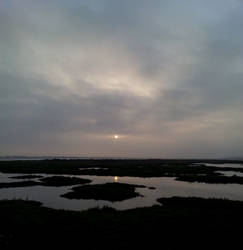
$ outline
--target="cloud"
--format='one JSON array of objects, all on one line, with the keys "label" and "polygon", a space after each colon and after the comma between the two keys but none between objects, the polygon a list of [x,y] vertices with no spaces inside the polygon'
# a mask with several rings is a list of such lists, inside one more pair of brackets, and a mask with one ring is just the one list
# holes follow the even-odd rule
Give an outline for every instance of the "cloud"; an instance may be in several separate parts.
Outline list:
[{"label": "cloud", "polygon": [[[240,128],[242,124],[243,63],[242,59],[243,37],[241,30],[243,23],[242,10],[243,6],[240,1],[171,1],[122,1],[100,0],[44,1],[13,0],[0,3],[0,31],[3,35],[0,39],[0,121],[1,125],[0,132],[1,143],[0,154],[46,154],[162,157],[187,157],[239,155],[243,144]],[[121,134],[123,138],[115,145],[110,136],[116,133]]]}]

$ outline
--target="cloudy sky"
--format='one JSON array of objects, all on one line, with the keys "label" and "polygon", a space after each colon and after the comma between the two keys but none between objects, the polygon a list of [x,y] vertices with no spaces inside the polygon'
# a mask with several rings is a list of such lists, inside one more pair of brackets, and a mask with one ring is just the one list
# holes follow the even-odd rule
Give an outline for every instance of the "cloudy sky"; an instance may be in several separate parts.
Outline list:
[{"label": "cloudy sky", "polygon": [[[217,157],[242,156],[243,136],[243,1],[238,0],[69,0],[0,0],[0,155],[54,155],[132,157]],[[112,138],[116,134],[120,135],[118,139]]]}]

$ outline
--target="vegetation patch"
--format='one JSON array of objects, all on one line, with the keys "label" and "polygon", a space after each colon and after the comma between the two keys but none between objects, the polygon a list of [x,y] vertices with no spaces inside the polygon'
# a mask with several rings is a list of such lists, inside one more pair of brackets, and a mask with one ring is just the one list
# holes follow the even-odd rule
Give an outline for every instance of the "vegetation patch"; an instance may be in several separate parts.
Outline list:
[{"label": "vegetation patch", "polygon": [[173,196],[175,197],[165,198],[161,198],[157,199],[157,201],[166,207],[177,207],[179,210],[179,207],[186,207],[191,209],[200,208],[206,208],[210,209],[213,208],[217,209],[221,208],[225,209],[238,207],[243,206],[243,202],[241,201],[236,201],[225,199],[208,198],[190,197],[183,197]]},{"label": "vegetation patch", "polygon": [[39,185],[39,183],[34,181],[22,181],[20,182],[14,182],[4,183],[0,183],[0,188],[10,188],[25,187],[34,186]]},{"label": "vegetation patch", "polygon": [[65,194],[61,196],[70,199],[87,199],[102,200],[106,200],[114,202],[116,201],[120,201],[139,196],[141,196],[139,193],[135,192],[135,188],[138,187],[144,187],[146,186],[135,185],[120,183],[105,183],[107,184],[86,185],[72,188],[73,191]]},{"label": "vegetation patch", "polygon": [[73,185],[86,184],[91,182],[91,180],[87,179],[80,178],[74,177],[56,176],[53,176],[49,177],[45,177],[40,179],[41,183],[40,185],[49,186],[53,186],[57,187],[64,186],[69,186]]},{"label": "vegetation patch", "polygon": [[176,178],[176,180],[180,181],[193,182],[205,183],[212,184],[243,184],[243,177],[235,176],[225,176],[218,174],[219,175],[215,174],[216,175],[204,175],[206,176],[200,175],[183,175]]},{"label": "vegetation patch", "polygon": [[17,176],[9,177],[12,179],[38,179],[44,177],[41,175],[21,175]]},{"label": "vegetation patch", "polygon": [[[120,176],[143,177],[175,177],[181,174],[209,174],[215,171],[220,171],[221,168],[210,166],[202,166],[193,164],[201,161],[194,160],[164,160],[149,159],[145,160],[52,160],[30,161],[0,161],[0,172],[9,173],[20,173],[31,174],[35,173],[52,174],[93,175],[108,176]],[[214,163],[219,163],[222,161],[215,161]],[[238,163],[237,161],[232,163]],[[225,167],[221,169],[225,170]]]},{"label": "vegetation patch", "polygon": [[[15,182],[1,183],[0,184],[0,188],[26,187],[33,186],[51,186],[55,187],[68,186],[74,185],[87,184],[91,182],[91,180],[87,179],[80,178],[74,177],[54,176],[50,176],[52,177],[45,177],[40,179],[40,181],[31,181],[33,180]],[[20,179],[21,176],[16,176]]]}]

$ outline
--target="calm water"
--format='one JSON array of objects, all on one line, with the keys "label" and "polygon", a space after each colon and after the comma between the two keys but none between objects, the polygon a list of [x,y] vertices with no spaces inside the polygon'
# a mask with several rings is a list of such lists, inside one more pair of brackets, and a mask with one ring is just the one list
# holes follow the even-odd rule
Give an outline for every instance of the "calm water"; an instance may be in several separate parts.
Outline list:
[{"label": "calm water", "polygon": [[[153,190],[148,188],[137,188],[136,191],[140,193],[144,197],[138,197],[119,202],[100,201],[90,200],[70,200],[59,196],[71,190],[71,187],[46,187],[40,186],[28,187],[14,188],[0,189],[0,199],[25,199],[34,200],[42,202],[44,206],[60,209],[79,210],[84,210],[95,207],[109,206],[121,210],[139,207],[144,207],[151,206],[158,203],[155,201],[159,198],[164,197],[181,196],[185,197],[192,196],[208,198],[224,198],[236,200],[243,200],[243,186],[238,184],[215,184],[195,183],[191,183],[176,181],[175,178],[162,177],[150,178],[128,177],[108,177],[79,175],[79,177],[92,180],[92,184],[100,184],[110,182],[116,182],[143,185],[149,187],[153,187],[157,188]],[[11,179],[8,177],[20,175],[18,174],[6,174],[0,173],[0,182],[11,182],[19,181],[21,180]],[[43,174],[42,176],[48,176]]]},{"label": "calm water", "polygon": [[220,164],[203,163],[196,163],[197,166],[199,164],[200,165],[202,164],[208,166],[220,167],[221,169],[221,167],[234,168],[243,168],[243,165],[241,164],[226,163]]},{"label": "calm water", "polygon": [[[233,163],[227,164],[229,163],[219,164],[203,163],[199,163],[201,164],[205,164],[203,165],[209,166],[220,167],[220,168],[224,167],[231,168],[242,168],[243,170],[243,165],[241,164],[231,164]],[[236,175],[235,176],[243,177],[243,173],[235,171],[217,171],[217,172],[229,177]]]},{"label": "calm water", "polygon": [[217,173],[220,173],[224,175],[225,176],[230,177],[234,176],[243,177],[243,173],[234,171],[217,171]]}]

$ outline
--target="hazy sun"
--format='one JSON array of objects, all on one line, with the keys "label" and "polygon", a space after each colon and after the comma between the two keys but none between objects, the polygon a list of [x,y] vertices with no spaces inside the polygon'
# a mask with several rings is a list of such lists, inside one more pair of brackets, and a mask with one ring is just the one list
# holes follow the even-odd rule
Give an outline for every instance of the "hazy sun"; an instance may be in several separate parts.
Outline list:
[{"label": "hazy sun", "polygon": [[114,135],[113,138],[115,139],[119,139],[119,136],[118,135]]}]

